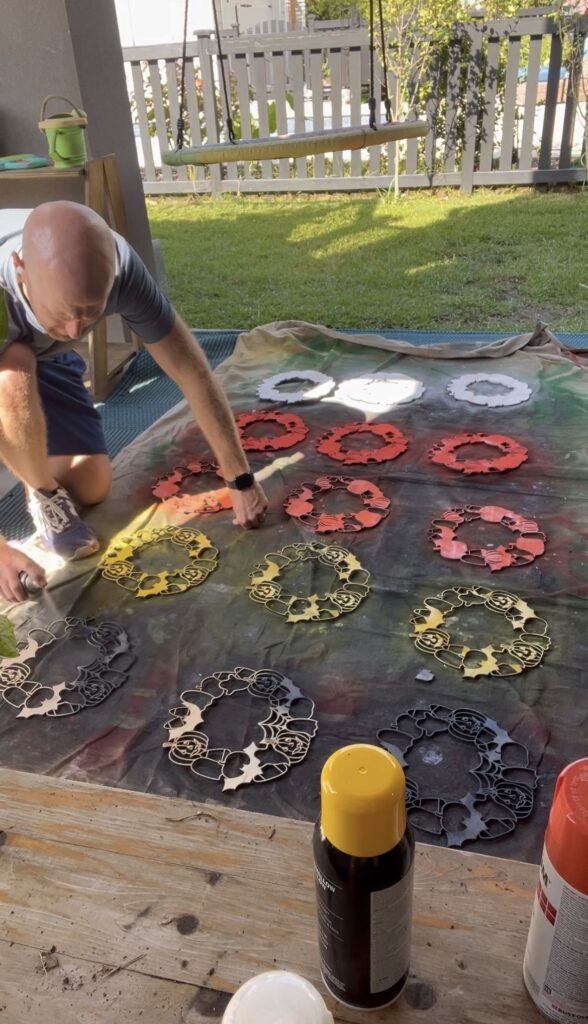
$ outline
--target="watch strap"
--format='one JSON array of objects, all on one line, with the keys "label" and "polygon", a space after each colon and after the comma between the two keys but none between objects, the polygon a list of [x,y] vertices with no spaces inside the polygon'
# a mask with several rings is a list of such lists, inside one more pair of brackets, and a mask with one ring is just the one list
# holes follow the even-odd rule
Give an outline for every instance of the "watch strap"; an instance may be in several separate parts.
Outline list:
[{"label": "watch strap", "polygon": [[253,475],[249,469],[248,471],[240,474],[231,480],[226,480],[226,484],[229,489],[241,491],[246,490],[253,486],[255,479]]}]

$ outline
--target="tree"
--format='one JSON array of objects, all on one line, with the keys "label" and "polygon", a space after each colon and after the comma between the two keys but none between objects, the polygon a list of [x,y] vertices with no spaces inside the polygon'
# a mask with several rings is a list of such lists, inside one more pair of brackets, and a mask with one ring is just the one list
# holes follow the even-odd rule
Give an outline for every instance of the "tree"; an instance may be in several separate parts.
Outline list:
[{"label": "tree", "polygon": [[[386,41],[386,65],[395,83],[395,87],[390,97],[392,121],[402,120],[415,108],[417,99],[421,93],[424,81],[430,70],[434,53],[439,51],[448,40],[454,23],[465,16],[465,0],[381,0],[381,9],[378,0],[360,0],[360,9],[364,17],[369,20],[370,5],[375,9],[375,31],[376,43],[381,53],[381,35]],[[396,141],[394,145],[395,160],[394,187],[395,195],[399,196],[399,145]],[[382,13],[382,33],[380,33],[379,13],[380,8]]]},{"label": "tree", "polygon": [[[472,20],[472,4],[467,0],[381,0],[383,36],[386,41],[386,64],[396,86],[390,97],[392,120],[402,120],[417,107],[419,99],[423,97],[435,56],[439,57],[446,49],[457,22]],[[526,3],[521,0],[488,0],[483,6],[484,19],[511,17],[527,7],[545,7],[560,13],[566,0],[530,0]],[[369,14],[372,3],[375,14],[376,44],[381,55],[381,38],[379,20],[380,0],[358,0],[358,7],[365,20],[369,22]],[[394,142],[395,161],[394,194],[399,196],[399,144]]]},{"label": "tree", "polygon": [[336,20],[349,17],[351,7],[355,5],[349,0],[307,0],[306,7],[306,12],[307,18],[311,17],[319,21],[328,20]]}]

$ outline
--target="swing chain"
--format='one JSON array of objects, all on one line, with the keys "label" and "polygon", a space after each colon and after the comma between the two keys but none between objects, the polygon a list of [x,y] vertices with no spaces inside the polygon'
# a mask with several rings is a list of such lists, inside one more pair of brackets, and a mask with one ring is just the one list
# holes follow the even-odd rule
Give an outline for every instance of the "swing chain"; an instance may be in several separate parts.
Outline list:
[{"label": "swing chain", "polygon": [[386,123],[391,123],[392,119],[391,102],[389,94],[388,79],[387,52],[386,42],[384,29],[383,0],[379,0],[379,13],[381,40],[384,93],[384,100],[386,115]]},{"label": "swing chain", "polygon": [[224,65],[225,55],[223,54],[220,33],[216,0],[213,0],[212,4],[218,52],[218,60],[221,74],[221,78],[225,109],[225,121],[228,138],[230,143],[235,144],[237,140],[235,136],[232,117],[230,113],[231,109],[228,92]]},{"label": "swing chain", "polygon": [[369,105],[369,127],[374,130],[377,130],[376,117],[376,104],[374,84],[375,44],[374,4],[374,0],[369,0],[369,27],[370,39],[369,43],[370,57],[370,62],[369,73],[370,77],[368,105]]},{"label": "swing chain", "polygon": [[[374,67],[375,63],[375,25],[374,0],[369,1],[369,26],[370,40],[369,44],[370,58],[370,77],[368,105],[370,114],[369,121],[369,128],[377,130],[376,114],[375,81]],[[391,101],[389,94],[387,56],[383,12],[383,0],[378,0],[378,9],[382,55],[384,100],[386,115],[386,123],[392,123]]]},{"label": "swing chain", "polygon": [[187,31],[189,0],[185,0],[184,13],[183,43],[181,63],[181,77],[180,90],[179,113],[176,128],[176,148],[180,151],[183,147],[184,143],[185,125],[184,121],[185,101],[185,75],[186,61],[187,39]]}]

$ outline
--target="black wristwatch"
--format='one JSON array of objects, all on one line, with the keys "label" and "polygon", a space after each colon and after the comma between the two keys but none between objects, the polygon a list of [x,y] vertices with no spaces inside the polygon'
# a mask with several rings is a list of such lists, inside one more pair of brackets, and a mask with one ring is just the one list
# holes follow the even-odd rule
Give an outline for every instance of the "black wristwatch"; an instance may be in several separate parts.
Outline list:
[{"label": "black wristwatch", "polygon": [[254,483],[254,477],[250,470],[239,475],[232,480],[226,480],[226,484],[229,489],[233,489],[239,491],[243,491],[252,487]]}]

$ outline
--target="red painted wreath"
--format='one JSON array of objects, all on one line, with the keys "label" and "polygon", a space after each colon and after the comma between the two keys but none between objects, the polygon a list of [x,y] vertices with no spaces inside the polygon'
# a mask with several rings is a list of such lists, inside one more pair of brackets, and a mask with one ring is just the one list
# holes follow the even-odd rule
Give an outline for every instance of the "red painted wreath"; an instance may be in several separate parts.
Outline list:
[{"label": "red painted wreath", "polygon": [[[444,439],[435,445],[429,452],[429,457],[433,462],[466,474],[481,474],[495,472],[503,472],[517,468],[528,458],[528,451],[519,443],[506,435],[478,433],[474,434],[462,434]],[[484,444],[497,449],[501,454],[491,458],[457,459],[457,450],[465,445]]]},{"label": "red painted wreath", "polygon": [[[323,476],[311,483],[303,484],[289,495],[284,504],[286,513],[318,533],[339,532],[355,532],[378,525],[389,514],[391,502],[376,485],[368,481],[349,477]],[[314,507],[314,499],[337,489],[343,489],[361,498],[365,508],[355,513],[316,513]]]},{"label": "red painted wreath", "polygon": [[228,489],[224,487],[196,495],[180,494],[181,487],[189,477],[204,474],[214,474],[222,479],[222,475],[217,463],[204,458],[190,462],[184,467],[176,467],[169,473],[160,477],[152,487],[152,492],[155,497],[165,502],[166,508],[172,511],[187,515],[218,512],[232,507]]},{"label": "red painted wreath", "polygon": [[[529,564],[545,550],[546,535],[540,531],[535,521],[504,508],[496,506],[467,506],[447,510],[437,519],[433,521],[429,535],[435,549],[445,558],[451,560],[461,560],[469,564],[488,567],[492,572],[511,567],[516,567]],[[494,548],[473,548],[456,538],[457,531],[460,526],[477,520],[503,525],[517,535],[516,540],[508,545],[500,545]]]},{"label": "red painted wreath", "polygon": [[[289,448],[303,441],[309,430],[300,417],[292,413],[286,413],[266,410],[247,413],[237,413],[234,418],[241,437],[242,446],[245,451],[269,451]],[[286,433],[272,437],[244,437],[244,431],[253,423],[267,421],[277,423],[284,427]]]},{"label": "red painted wreath", "polygon": [[[331,429],[321,437],[317,443],[317,451],[327,455],[332,459],[348,465],[359,464],[365,464],[372,462],[378,463],[394,459],[407,450],[408,443],[406,438],[399,429],[391,424],[381,423],[364,423],[352,423]],[[385,439],[385,443],[378,448],[352,449],[344,450],[341,445],[343,438],[362,433]]]}]

